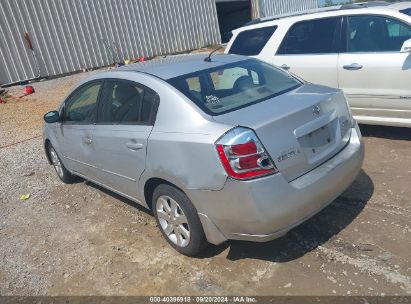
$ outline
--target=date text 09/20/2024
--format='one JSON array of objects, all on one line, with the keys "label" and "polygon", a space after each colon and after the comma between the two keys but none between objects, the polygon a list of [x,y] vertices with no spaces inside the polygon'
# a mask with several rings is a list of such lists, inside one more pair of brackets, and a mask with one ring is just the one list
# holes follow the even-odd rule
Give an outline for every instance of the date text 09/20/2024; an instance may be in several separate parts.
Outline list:
[{"label": "date text 09/20/2024", "polygon": [[177,297],[150,297],[150,303],[257,303],[257,299],[254,297],[235,296],[231,297],[221,296],[207,296],[185,297],[181,296],[181,297],[175,296]]}]

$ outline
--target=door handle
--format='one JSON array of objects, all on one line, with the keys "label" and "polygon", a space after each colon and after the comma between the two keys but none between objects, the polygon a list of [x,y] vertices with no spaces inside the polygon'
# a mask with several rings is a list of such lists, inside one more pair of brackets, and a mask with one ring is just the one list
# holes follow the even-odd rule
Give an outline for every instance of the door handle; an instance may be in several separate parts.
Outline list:
[{"label": "door handle", "polygon": [[290,68],[291,67],[286,64],[282,64],[284,65],[281,65],[281,68],[288,71]]},{"label": "door handle", "polygon": [[92,138],[88,137],[84,137],[83,140],[84,143],[88,145],[92,144],[93,141]]},{"label": "door handle", "polygon": [[349,65],[344,65],[343,68],[347,70],[359,70],[363,68],[363,66],[357,63],[353,63]]},{"label": "door handle", "polygon": [[127,142],[126,144],[127,148],[134,151],[142,149],[145,146],[141,143],[131,142]]}]

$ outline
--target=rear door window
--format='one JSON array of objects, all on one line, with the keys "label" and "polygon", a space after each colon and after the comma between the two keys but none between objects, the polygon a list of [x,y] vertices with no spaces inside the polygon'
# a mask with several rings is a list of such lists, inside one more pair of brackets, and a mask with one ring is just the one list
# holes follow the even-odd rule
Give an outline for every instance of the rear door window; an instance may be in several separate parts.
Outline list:
[{"label": "rear door window", "polygon": [[319,54],[338,53],[338,40],[337,42],[338,25],[341,21],[341,17],[331,17],[333,18],[328,18],[298,22],[291,27],[282,42],[277,54],[283,55],[310,54]]},{"label": "rear door window", "polygon": [[387,52],[400,51],[402,46],[405,41],[411,38],[411,26],[394,19],[388,18],[383,16],[367,15],[362,15],[358,16],[348,16],[347,37],[347,52]]},{"label": "rear door window", "polygon": [[272,26],[270,27],[266,27],[243,31],[238,34],[233,43],[228,53],[249,56],[258,55],[262,50],[277,28],[277,26]]}]

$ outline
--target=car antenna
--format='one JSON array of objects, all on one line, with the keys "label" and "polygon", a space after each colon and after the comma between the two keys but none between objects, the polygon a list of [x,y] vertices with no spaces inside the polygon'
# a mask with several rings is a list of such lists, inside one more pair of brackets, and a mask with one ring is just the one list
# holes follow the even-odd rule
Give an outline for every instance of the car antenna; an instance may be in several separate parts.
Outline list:
[{"label": "car antenna", "polygon": [[204,60],[206,62],[210,62],[212,61],[211,58],[212,55],[219,50],[223,48],[223,46],[221,46],[215,49],[211,52],[210,53]]}]

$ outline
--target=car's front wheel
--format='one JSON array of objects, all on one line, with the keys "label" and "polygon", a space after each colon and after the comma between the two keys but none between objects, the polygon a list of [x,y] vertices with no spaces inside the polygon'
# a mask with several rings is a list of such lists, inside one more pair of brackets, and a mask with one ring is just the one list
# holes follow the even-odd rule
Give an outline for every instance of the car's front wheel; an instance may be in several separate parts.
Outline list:
[{"label": "car's front wheel", "polygon": [[153,199],[153,210],[159,227],[163,235],[171,246],[181,253],[188,256],[193,256],[198,255],[208,244],[199,218],[195,208],[187,196],[181,190],[166,184],[161,184],[154,190]]},{"label": "car's front wheel", "polygon": [[74,181],[74,177],[64,166],[59,157],[57,153],[51,144],[48,144],[48,151],[50,159],[55,170],[59,178],[65,183],[71,183]]}]

